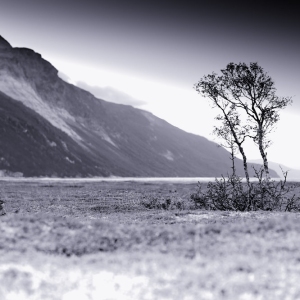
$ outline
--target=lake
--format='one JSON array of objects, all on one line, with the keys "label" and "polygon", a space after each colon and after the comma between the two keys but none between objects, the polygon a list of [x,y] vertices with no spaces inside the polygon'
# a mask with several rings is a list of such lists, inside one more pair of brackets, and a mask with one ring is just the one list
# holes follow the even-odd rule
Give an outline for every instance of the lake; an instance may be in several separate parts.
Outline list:
[{"label": "lake", "polygon": [[[21,177],[0,177],[0,181],[4,181],[37,182],[58,182],[56,181],[65,182],[99,182],[103,181],[110,182],[125,182],[129,181],[138,182],[162,182],[183,183],[188,183],[207,182],[216,180],[214,177],[103,177],[81,178],[61,178],[39,177],[27,177],[29,178]],[[300,178],[288,178],[288,182],[300,182]],[[255,178],[250,178],[250,182],[254,182],[258,180]],[[271,178],[276,181],[280,181],[280,178]],[[245,178],[243,178],[243,182],[245,182]]]}]

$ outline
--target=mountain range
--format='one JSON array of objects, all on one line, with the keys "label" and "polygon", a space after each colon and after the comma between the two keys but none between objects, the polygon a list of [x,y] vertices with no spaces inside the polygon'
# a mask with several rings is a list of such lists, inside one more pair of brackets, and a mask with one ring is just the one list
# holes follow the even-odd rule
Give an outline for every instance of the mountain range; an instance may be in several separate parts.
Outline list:
[{"label": "mountain range", "polygon": [[[25,48],[14,48],[0,35],[0,174],[21,174],[26,177],[38,176],[67,177],[114,176],[163,177],[211,177],[225,175],[230,171],[231,164],[228,151],[203,137],[186,132],[174,126],[146,111],[127,105],[112,103],[95,97],[90,93],[61,79],[58,75],[58,70],[33,50]],[[242,162],[237,160],[237,172],[243,175]],[[275,171],[272,176],[277,177]]]}]

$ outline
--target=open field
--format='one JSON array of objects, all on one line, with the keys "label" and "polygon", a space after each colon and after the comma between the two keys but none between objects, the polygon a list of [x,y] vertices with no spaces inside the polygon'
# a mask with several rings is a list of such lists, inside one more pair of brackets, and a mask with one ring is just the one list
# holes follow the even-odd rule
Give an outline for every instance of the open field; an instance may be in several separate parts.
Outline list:
[{"label": "open field", "polygon": [[8,182],[0,181],[0,198],[4,200],[7,215],[0,217],[0,299],[101,299],[138,299],[186,299],[300,299],[300,213],[260,212],[242,213],[195,210],[188,196],[196,190],[196,184],[144,182]]}]

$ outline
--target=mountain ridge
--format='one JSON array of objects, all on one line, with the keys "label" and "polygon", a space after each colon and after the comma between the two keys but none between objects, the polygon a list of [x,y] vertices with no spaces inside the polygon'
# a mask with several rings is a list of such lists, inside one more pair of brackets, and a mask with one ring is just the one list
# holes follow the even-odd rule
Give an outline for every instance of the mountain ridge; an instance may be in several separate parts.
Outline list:
[{"label": "mountain ridge", "polygon": [[3,49],[12,48],[12,47],[7,40],[5,40],[0,34],[0,50],[1,48]]},{"label": "mountain ridge", "polygon": [[[64,81],[58,75],[58,70],[54,67],[39,54],[28,48],[14,48],[5,40],[0,38],[0,73],[1,109],[6,105],[6,112],[16,123],[2,122],[2,128],[0,140],[5,141],[5,146],[0,149],[0,169],[16,172],[21,172],[26,176],[69,176],[73,177],[102,176],[187,177],[208,177],[226,175],[231,166],[228,151],[203,137],[185,132],[148,112],[131,106],[113,103],[96,98],[90,93]],[[32,135],[25,139],[21,133],[26,122],[32,125]],[[22,143],[27,156],[32,159],[25,164],[21,162],[24,155],[21,148]],[[237,168],[239,173],[243,175],[242,164],[238,159]],[[8,149],[14,149],[14,155],[9,155]],[[13,133],[8,137],[5,130]],[[35,147],[30,144],[33,140]]]}]

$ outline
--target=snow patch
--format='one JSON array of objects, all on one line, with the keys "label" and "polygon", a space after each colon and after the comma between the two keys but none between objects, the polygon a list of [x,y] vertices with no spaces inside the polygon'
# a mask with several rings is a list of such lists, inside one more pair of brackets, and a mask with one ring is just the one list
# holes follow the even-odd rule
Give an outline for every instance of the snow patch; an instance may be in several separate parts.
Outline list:
[{"label": "snow patch", "polygon": [[102,135],[102,139],[103,139],[114,146],[117,147],[117,146],[112,140],[106,133],[103,133]]},{"label": "snow patch", "polygon": [[61,143],[63,147],[66,151],[69,151],[67,145],[64,141],[61,141]]},{"label": "snow patch", "polygon": [[174,161],[174,156],[172,152],[168,150],[163,154],[162,155],[162,156],[171,161]]},{"label": "snow patch", "polygon": [[106,132],[104,128],[100,126],[100,128],[99,126],[97,132],[101,138],[109,143],[114,146],[118,148],[118,147]]},{"label": "snow patch", "polygon": [[58,145],[56,143],[52,141],[53,142],[49,142],[49,146],[52,147],[56,147]]},{"label": "snow patch", "polygon": [[68,158],[70,157],[65,157],[66,160],[70,163],[74,164],[76,162],[72,160]]},{"label": "snow patch", "polygon": [[65,109],[59,108],[59,109],[51,107],[40,98],[40,97],[30,85],[30,84],[25,81],[21,79],[16,79],[11,76],[7,73],[2,71],[0,74],[0,90],[4,93],[12,98],[21,102],[26,106],[33,110],[50,122],[53,126],[63,131],[76,141],[78,142],[82,140],[80,136],[64,121],[66,120],[75,122],[75,118],[69,114]]}]

